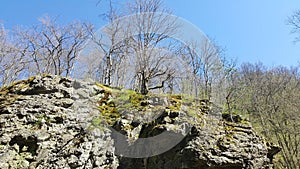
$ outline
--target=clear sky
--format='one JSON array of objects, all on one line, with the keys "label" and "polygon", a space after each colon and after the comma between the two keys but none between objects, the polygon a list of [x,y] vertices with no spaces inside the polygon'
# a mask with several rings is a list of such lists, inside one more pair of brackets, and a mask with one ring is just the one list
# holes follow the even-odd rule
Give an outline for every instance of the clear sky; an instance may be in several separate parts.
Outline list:
[{"label": "clear sky", "polygon": [[[280,0],[275,1],[273,0],[165,0],[165,5],[173,9],[174,14],[187,20],[194,24],[206,34],[220,45],[226,48],[226,55],[230,57],[234,57],[238,59],[239,63],[244,62],[255,62],[260,61],[269,66],[282,64],[286,66],[295,65],[300,61],[300,42],[296,44],[292,42],[296,36],[290,33],[291,28],[286,23],[287,17],[291,15],[295,10],[300,9],[300,0],[290,0],[286,1]],[[105,6],[101,5],[96,6],[98,0],[0,0],[0,23],[4,24],[5,28],[10,29],[17,25],[23,25],[28,26],[32,24],[37,23],[37,19],[45,15],[54,16],[58,16],[59,22],[66,23],[75,20],[83,20],[91,22],[98,28],[106,24],[99,15],[107,10]]]}]

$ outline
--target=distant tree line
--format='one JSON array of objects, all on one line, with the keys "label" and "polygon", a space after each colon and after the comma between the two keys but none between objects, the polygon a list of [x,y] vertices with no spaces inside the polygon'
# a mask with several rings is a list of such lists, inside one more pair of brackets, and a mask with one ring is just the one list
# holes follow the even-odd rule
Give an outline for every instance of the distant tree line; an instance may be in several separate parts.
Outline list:
[{"label": "distant tree line", "polygon": [[300,73],[299,66],[287,68],[288,67],[279,66],[268,68],[260,63],[253,64],[245,63],[238,69],[233,77],[231,87],[227,90],[230,90],[230,95],[226,98],[227,103],[225,106],[228,112],[242,114],[248,118],[259,133],[263,135],[271,142],[277,143],[283,148],[277,159],[277,168],[286,168],[290,169],[295,168],[299,168],[300,164],[300,112]]}]

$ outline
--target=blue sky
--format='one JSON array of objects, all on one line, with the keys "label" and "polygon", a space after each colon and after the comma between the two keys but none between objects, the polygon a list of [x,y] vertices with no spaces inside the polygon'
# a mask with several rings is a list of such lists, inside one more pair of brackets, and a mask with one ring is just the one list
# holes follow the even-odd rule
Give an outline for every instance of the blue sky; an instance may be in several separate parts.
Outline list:
[{"label": "blue sky", "polygon": [[[295,66],[300,59],[300,43],[292,43],[296,35],[290,34],[291,28],[286,24],[286,20],[295,10],[300,9],[300,0],[294,0],[285,1],[281,0],[276,1],[266,0],[247,0],[242,1],[238,0],[165,0],[165,5],[173,9],[174,14],[187,20],[195,25],[211,38],[212,38],[220,45],[226,48],[226,56],[237,58],[239,63],[244,62],[255,62],[260,61],[269,66],[278,65]],[[107,10],[102,4],[96,6],[97,0],[0,0],[0,23],[3,23],[6,28],[10,29],[17,25],[21,25],[28,26],[32,24],[37,23],[37,19],[45,15],[58,16],[59,22],[69,22],[75,20],[83,20],[91,22],[99,28],[105,24],[105,23],[99,15]]]}]

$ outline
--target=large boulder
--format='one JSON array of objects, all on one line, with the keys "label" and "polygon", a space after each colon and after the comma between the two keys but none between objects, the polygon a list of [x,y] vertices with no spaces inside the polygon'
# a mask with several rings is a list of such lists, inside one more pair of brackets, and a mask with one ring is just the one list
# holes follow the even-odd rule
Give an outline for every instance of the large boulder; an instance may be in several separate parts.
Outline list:
[{"label": "large boulder", "polygon": [[214,169],[218,168],[255,169],[273,168],[272,160],[274,155],[279,152],[280,148],[264,141],[252,128],[250,123],[238,116],[221,115],[220,109],[212,108],[211,104],[204,100],[195,100],[185,99],[178,95],[166,95],[150,94],[146,96],[140,95],[134,91],[108,87],[91,81],[83,81],[52,75],[40,75],[0,88],[0,168],[6,169],[11,168],[71,169],[75,168],[128,169]]}]

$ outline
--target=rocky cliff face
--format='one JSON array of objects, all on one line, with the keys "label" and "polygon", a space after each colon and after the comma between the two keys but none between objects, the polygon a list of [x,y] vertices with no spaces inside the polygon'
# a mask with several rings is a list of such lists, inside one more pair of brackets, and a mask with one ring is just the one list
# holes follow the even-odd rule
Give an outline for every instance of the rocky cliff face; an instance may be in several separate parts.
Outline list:
[{"label": "rocky cliff face", "polygon": [[17,82],[0,90],[0,168],[38,168],[42,169],[67,168],[136,169],[227,169],[262,169],[273,168],[272,160],[274,155],[279,152],[280,148],[267,143],[253,131],[250,124],[238,116],[221,115],[217,110],[211,109],[205,100],[194,100],[184,99],[178,95],[154,95],[143,96],[129,90],[114,89],[89,81],[81,81],[50,75],[44,75]]}]

